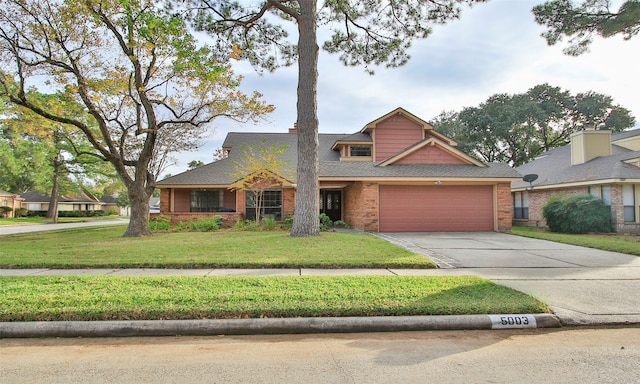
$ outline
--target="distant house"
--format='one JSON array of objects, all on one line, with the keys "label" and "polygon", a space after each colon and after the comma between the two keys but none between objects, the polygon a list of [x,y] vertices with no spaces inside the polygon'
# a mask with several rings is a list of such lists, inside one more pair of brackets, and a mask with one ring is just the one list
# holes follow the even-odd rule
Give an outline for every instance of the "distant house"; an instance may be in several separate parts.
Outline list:
[{"label": "distant house", "polygon": [[[355,228],[371,231],[508,231],[512,224],[512,201],[510,191],[511,182],[520,179],[521,175],[506,164],[480,162],[456,148],[456,142],[434,130],[431,125],[402,108],[398,108],[368,123],[358,132],[347,134],[319,134],[319,213],[326,213],[333,221],[342,220]],[[228,224],[241,220],[255,217],[256,206],[251,193],[232,188],[238,181],[230,176],[234,171],[234,161],[244,154],[240,149],[242,144],[288,145],[283,158],[290,160],[290,166],[295,169],[297,160],[297,131],[294,127],[287,133],[229,133],[222,146],[230,155],[226,158],[160,181],[157,186],[161,190],[160,211],[177,222],[220,214]],[[279,219],[293,216],[296,194],[296,179],[280,178],[280,186],[267,191],[264,200],[263,214]]]},{"label": "distant house", "polygon": [[21,208],[22,204],[21,204],[23,199],[19,196],[15,194],[8,192],[0,190],[0,207],[7,207],[12,209],[4,213],[6,217],[10,218],[14,217],[15,210]]},{"label": "distant house", "polygon": [[553,196],[559,194],[590,194],[601,198],[611,211],[613,229],[617,232],[640,232],[640,128],[612,135],[611,131],[590,129],[572,134],[570,144],[544,153],[533,161],[516,169],[523,175],[537,175],[536,179],[530,183],[523,180],[512,182],[512,188],[515,225],[545,225],[542,213],[542,206]]},{"label": "distant house", "polygon": [[[73,211],[77,212],[88,211],[95,211],[102,210],[104,203],[102,202],[88,191],[83,191],[73,195],[58,195],[58,212],[64,212]],[[40,211],[38,212],[48,211],[49,206],[50,196],[37,191],[30,191],[19,195],[23,200],[21,206],[29,211]]]},{"label": "distant house", "polygon": [[117,205],[116,200],[119,195],[115,194],[113,195],[104,195],[99,199],[103,204],[103,208],[104,212],[108,214],[113,211],[116,211],[118,215],[123,216],[130,216],[130,207],[121,207]]}]

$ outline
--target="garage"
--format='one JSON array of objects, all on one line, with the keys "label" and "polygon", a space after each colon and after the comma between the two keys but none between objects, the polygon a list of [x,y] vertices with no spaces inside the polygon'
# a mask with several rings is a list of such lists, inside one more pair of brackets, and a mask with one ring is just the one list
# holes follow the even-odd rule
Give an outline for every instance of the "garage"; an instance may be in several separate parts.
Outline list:
[{"label": "garage", "polygon": [[381,185],[379,192],[379,224],[381,232],[449,232],[494,231],[493,186],[487,185],[455,186],[438,185],[434,186],[405,186]]}]

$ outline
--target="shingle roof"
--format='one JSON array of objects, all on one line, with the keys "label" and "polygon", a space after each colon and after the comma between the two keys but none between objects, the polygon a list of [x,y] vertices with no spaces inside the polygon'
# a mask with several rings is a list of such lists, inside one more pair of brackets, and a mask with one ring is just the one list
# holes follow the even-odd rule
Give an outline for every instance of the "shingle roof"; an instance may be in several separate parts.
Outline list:
[{"label": "shingle roof", "polygon": [[[561,184],[586,182],[615,179],[640,179],[640,167],[625,163],[625,161],[640,157],[640,151],[633,151],[617,145],[612,144],[612,156],[598,157],[582,164],[571,166],[571,146],[567,145],[553,149],[541,155],[534,161],[516,168],[522,175],[531,174],[537,174],[539,178],[530,185],[537,186],[549,186]],[[612,136],[612,141],[630,137],[640,134],[640,130],[633,130]],[[513,189],[530,187],[529,182],[519,181],[511,183]]]},{"label": "shingle roof", "polygon": [[[99,203],[99,200],[85,192],[81,192],[76,195],[72,196],[68,195],[58,195],[58,202],[63,203]],[[49,202],[50,195],[46,194],[34,190],[21,194],[20,197],[25,199],[25,202],[30,203],[28,202],[36,203]]]},{"label": "shingle roof", "polygon": [[[358,133],[354,134],[319,134],[319,178],[326,178],[338,177],[383,178],[395,177],[400,178],[517,178],[522,177],[517,171],[505,164],[492,163],[483,168],[473,165],[449,164],[419,165],[389,165],[382,167],[373,162],[361,161],[340,161],[340,155],[338,151],[331,149],[338,140],[351,140],[365,141],[364,135],[370,138],[369,134]],[[265,146],[276,144],[289,146],[287,150],[282,157],[289,161],[289,165],[294,171],[297,164],[297,133],[239,133],[233,132],[228,134],[223,144],[223,148],[231,148],[229,157],[168,178],[159,182],[158,185],[205,185],[210,186],[217,185],[224,186],[236,182],[230,176],[234,171],[234,161],[243,155],[242,145],[261,145],[263,141]]]}]

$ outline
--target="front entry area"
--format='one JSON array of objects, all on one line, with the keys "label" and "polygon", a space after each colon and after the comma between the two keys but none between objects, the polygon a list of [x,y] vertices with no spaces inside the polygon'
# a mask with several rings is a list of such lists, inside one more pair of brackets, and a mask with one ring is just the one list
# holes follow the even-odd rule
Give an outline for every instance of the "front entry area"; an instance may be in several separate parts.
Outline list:
[{"label": "front entry area", "polygon": [[325,214],[333,221],[342,220],[342,190],[320,190],[320,212]]}]

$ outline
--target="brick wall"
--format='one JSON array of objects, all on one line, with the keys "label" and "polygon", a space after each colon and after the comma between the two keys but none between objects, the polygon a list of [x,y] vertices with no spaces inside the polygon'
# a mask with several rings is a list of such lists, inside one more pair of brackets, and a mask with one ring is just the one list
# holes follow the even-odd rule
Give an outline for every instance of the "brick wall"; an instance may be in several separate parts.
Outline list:
[{"label": "brick wall", "polygon": [[160,190],[160,211],[162,214],[166,214],[170,212],[170,197],[171,189],[167,188],[164,188]]},{"label": "brick wall", "polygon": [[282,192],[282,218],[293,217],[295,209],[295,189],[291,188],[285,188]]},{"label": "brick wall", "polygon": [[379,187],[377,183],[370,183],[357,182],[345,188],[343,194],[344,208],[343,215],[344,221],[354,228],[369,231],[378,231],[379,227],[378,202],[379,202]]},{"label": "brick wall", "polygon": [[512,226],[513,218],[513,207],[511,189],[510,183],[499,183],[496,188],[497,188],[497,231],[507,231],[511,230]]},{"label": "brick wall", "polygon": [[223,226],[226,227],[232,227],[239,221],[243,219],[243,214],[240,212],[222,212],[202,213],[181,212],[177,213],[171,213],[151,214],[151,219],[161,215],[170,217],[170,223],[172,226],[181,223],[185,223],[202,219],[209,219],[218,216],[222,216]]}]

